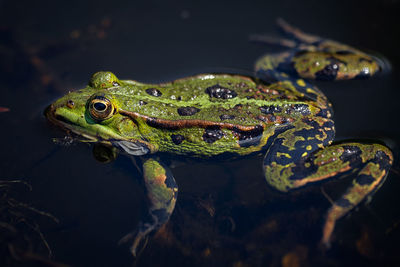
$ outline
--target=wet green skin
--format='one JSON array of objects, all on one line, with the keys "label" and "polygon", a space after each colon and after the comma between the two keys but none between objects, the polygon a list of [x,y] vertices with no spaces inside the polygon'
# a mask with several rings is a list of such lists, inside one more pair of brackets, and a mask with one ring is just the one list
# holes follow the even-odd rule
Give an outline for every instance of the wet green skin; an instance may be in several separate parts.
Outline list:
[{"label": "wet green skin", "polygon": [[[105,142],[110,139],[133,141],[138,141],[149,147],[152,152],[164,152],[201,157],[216,156],[222,154],[245,155],[262,150],[264,146],[277,127],[290,122],[294,123],[304,116],[301,111],[309,112],[309,116],[313,117],[328,105],[325,98],[321,96],[318,102],[304,98],[289,81],[278,82],[268,86],[251,78],[242,76],[205,74],[187,78],[160,85],[154,84],[144,84],[133,81],[118,81],[119,85],[104,89],[90,86],[80,90],[72,92],[53,103],[54,115],[61,117],[73,123],[65,126],[76,133]],[[109,98],[117,111],[110,119],[98,122],[92,118],[87,110],[88,100],[95,95],[102,96]],[[206,89],[216,85],[234,91],[238,94],[233,99],[224,99],[212,97],[206,93]],[[178,108],[194,107],[200,110],[192,115],[179,115]],[[261,139],[258,143],[250,146],[240,146],[252,137],[260,135]],[[283,111],[274,115],[266,113],[265,109],[271,106],[279,108]],[[157,89],[163,94],[157,98],[145,92],[149,89]],[[218,135],[215,139],[204,136],[207,129]],[[173,141],[173,136],[181,135],[185,139],[179,144]],[[95,73],[93,80],[108,73]],[[65,104],[69,101],[74,101],[74,107],[70,108]],[[179,126],[177,123],[190,124],[189,126]],[[195,121],[202,121],[202,125]],[[299,107],[295,105],[304,105]]]},{"label": "wet green skin", "polygon": [[[129,80],[120,80],[110,72],[99,72],[94,74],[85,88],[69,93],[52,104],[45,113],[50,121],[91,141],[111,145],[128,154],[143,157],[144,179],[149,200],[149,210],[152,220],[144,222],[136,231],[124,239],[133,238],[132,254],[135,254],[141,240],[167,222],[174,208],[177,195],[177,185],[168,168],[161,163],[154,153],[164,152],[191,157],[212,158],[225,158],[243,156],[264,151],[265,156],[263,165],[266,181],[276,189],[285,192],[326,178],[343,176],[351,173],[354,177],[352,186],[334,203],[328,212],[323,231],[322,244],[329,246],[335,222],[378,189],[387,175],[393,160],[390,150],[384,146],[377,144],[345,143],[330,145],[334,139],[334,126],[331,105],[321,91],[303,78],[330,80],[364,78],[378,72],[381,66],[375,59],[351,47],[304,33],[279,20],[280,27],[294,40],[274,39],[267,40],[290,48],[289,52],[261,57],[256,64],[256,78],[224,74],[203,74],[163,84],[145,84]],[[95,101],[103,103],[95,107]]]}]

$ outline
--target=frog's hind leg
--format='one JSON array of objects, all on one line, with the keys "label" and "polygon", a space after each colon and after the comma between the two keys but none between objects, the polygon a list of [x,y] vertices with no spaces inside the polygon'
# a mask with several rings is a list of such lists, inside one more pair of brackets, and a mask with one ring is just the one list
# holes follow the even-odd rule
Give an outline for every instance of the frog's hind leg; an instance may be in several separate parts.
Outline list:
[{"label": "frog's hind leg", "polygon": [[150,234],[155,232],[167,223],[174,209],[177,197],[178,189],[177,185],[173,176],[169,169],[157,159],[152,157],[150,158],[144,159],[143,166],[143,175],[148,201],[148,218],[140,223],[138,229],[133,233],[127,235],[120,241],[124,242],[130,239],[133,239],[133,243],[130,250],[135,257],[137,255],[137,251],[142,241],[146,239]]},{"label": "frog's hind leg", "polygon": [[[333,203],[327,214],[323,231],[322,243],[328,247],[336,221],[347,213],[378,189],[385,179],[393,161],[393,156],[389,149],[384,146],[376,144],[345,143],[333,145],[329,145],[333,138],[333,123],[329,120],[322,120],[318,119],[307,122],[306,120],[278,135],[269,148],[264,159],[264,170],[266,179],[269,184],[280,191],[285,192],[305,185],[332,177],[339,177],[349,173],[355,175],[352,184],[344,194]],[[313,124],[312,128],[308,127]]]},{"label": "frog's hind leg", "polygon": [[259,36],[256,40],[289,48],[289,51],[275,55],[267,55],[260,58],[256,64],[256,73],[262,80],[266,73],[271,77],[271,71],[278,73],[283,72],[290,76],[310,79],[330,81],[335,80],[364,79],[374,75],[384,70],[391,69],[385,61],[367,54],[357,49],[345,44],[302,32],[301,30],[290,25],[282,19],[278,19],[277,23],[280,28],[289,39],[283,39],[273,38],[266,36]]},{"label": "frog's hind leg", "polygon": [[[385,146],[377,144],[345,143],[328,147],[328,151],[319,151],[315,157],[327,158],[329,160],[335,160],[339,163],[335,164],[324,163],[327,165],[334,165],[333,169],[337,169],[336,164],[340,168],[338,173],[342,172],[357,173],[351,185],[343,195],[333,203],[331,208],[327,212],[325,223],[323,230],[323,236],[321,242],[328,248],[330,244],[330,239],[335,226],[336,221],[345,215],[362,201],[371,197],[378,190],[385,180],[393,162],[393,156],[390,150]],[[337,156],[329,156],[324,153],[335,153]],[[306,178],[305,183],[308,183]],[[312,182],[312,177],[310,181]]]},{"label": "frog's hind leg", "polygon": [[297,71],[301,69],[297,67],[295,59],[300,52],[316,50],[314,46],[295,41],[285,39],[281,39],[268,36],[259,36],[255,35],[251,37],[255,40],[276,44],[289,48],[289,50],[283,52],[264,55],[257,60],[254,68],[256,73],[256,77],[267,83],[283,82],[295,87],[295,90],[301,94],[301,97],[318,102],[323,106],[330,106],[324,94],[314,85],[304,78],[308,78],[310,75],[305,75],[304,77]]},{"label": "frog's hind leg", "polygon": [[292,94],[298,94],[301,99],[306,99],[317,102],[320,107],[326,107],[330,114],[334,114],[329,102],[325,95],[314,85],[307,80],[300,77],[295,69],[294,69],[292,60],[293,56],[293,51],[288,51],[286,52],[271,54],[267,54],[257,60],[255,66],[256,76],[266,83],[271,83],[281,82],[281,86],[289,89]]}]

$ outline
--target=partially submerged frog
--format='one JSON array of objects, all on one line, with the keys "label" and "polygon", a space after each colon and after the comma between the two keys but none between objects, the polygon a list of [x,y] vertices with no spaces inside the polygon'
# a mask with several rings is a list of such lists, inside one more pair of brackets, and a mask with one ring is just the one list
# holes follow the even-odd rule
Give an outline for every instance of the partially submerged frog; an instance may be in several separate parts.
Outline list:
[{"label": "partially submerged frog", "polygon": [[128,155],[141,156],[143,176],[149,203],[149,218],[141,223],[137,230],[126,237],[133,238],[132,253],[136,254],[139,242],[168,222],[176,204],[178,188],[171,172],[159,159],[156,152],[164,152],[185,157],[229,159],[264,152],[263,168],[267,184],[280,191],[286,192],[320,180],[351,174],[353,182],[342,196],[334,202],[327,213],[322,236],[322,243],[328,247],[336,221],[374,193],[383,183],[392,164],[393,158],[391,151],[385,146],[378,144],[351,142],[332,144],[335,132],[331,105],[325,95],[306,79],[331,80],[366,78],[380,71],[382,66],[376,59],[352,47],[304,33],[281,20],[277,23],[292,39],[267,39],[290,48],[287,52],[263,56],[255,64],[255,77],[226,74],[203,74],[161,84],[146,84],[130,80],[119,80],[112,72],[97,72],[91,78],[87,87],[67,94],[49,106],[46,111],[46,116],[51,122],[85,138],[89,141],[114,147]]}]

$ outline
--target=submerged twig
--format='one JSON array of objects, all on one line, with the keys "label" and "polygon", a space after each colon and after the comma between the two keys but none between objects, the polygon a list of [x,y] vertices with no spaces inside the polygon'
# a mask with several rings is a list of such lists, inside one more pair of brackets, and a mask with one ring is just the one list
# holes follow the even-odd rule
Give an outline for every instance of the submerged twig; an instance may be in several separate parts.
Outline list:
[{"label": "submerged twig", "polygon": [[5,247],[5,249],[1,249],[2,253],[7,253],[4,255],[0,254],[0,265],[10,265],[10,262],[31,260],[28,255],[36,255],[36,257],[40,258],[40,256],[33,253],[34,247],[32,240],[32,231],[38,237],[47,251],[47,256],[49,259],[52,255],[52,251],[49,244],[40,229],[39,225],[32,217],[34,214],[49,218],[56,223],[60,222],[56,217],[49,213],[38,209],[20,201],[12,196],[15,192],[15,185],[20,184],[24,185],[29,191],[33,190],[30,184],[22,180],[0,180],[0,247]]}]

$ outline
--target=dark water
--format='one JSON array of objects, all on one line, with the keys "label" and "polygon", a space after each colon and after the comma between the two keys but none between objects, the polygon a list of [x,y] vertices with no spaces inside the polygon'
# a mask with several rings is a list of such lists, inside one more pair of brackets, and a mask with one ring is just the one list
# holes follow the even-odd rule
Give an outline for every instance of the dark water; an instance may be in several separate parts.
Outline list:
[{"label": "dark water", "polygon": [[[50,213],[59,219],[59,223],[31,211],[26,214],[29,222],[38,224],[53,253],[51,261],[76,266],[204,266],[400,266],[400,211],[398,207],[400,186],[398,161],[400,136],[399,111],[399,26],[398,19],[399,1],[287,1],[271,2],[265,1],[198,1],[194,3],[187,1],[91,1],[82,3],[78,1],[0,1],[0,79],[1,91],[0,106],[10,110],[0,113],[1,133],[0,179],[5,180],[22,179],[32,186],[31,192],[21,185],[12,186],[9,196],[21,202]],[[363,205],[339,222],[335,231],[332,249],[322,252],[318,247],[324,215],[330,204],[321,189],[334,198],[349,184],[343,181],[313,186],[287,194],[276,193],[266,185],[261,170],[261,157],[222,163],[215,162],[180,165],[173,169],[180,191],[177,207],[167,227],[152,239],[136,261],[130,256],[127,246],[117,244],[119,239],[134,228],[145,211],[145,199],[139,174],[128,158],[121,156],[111,164],[101,164],[92,157],[91,146],[80,144],[64,147],[54,144],[52,137],[63,137],[62,133],[49,125],[42,114],[44,108],[56,98],[71,90],[84,86],[92,73],[99,70],[111,70],[120,78],[151,82],[167,81],[193,74],[211,71],[251,71],[255,58],[272,49],[247,42],[251,33],[276,33],[275,19],[281,16],[303,30],[383,54],[392,63],[392,73],[372,80],[317,84],[334,103],[337,138],[366,138],[384,141],[394,152],[396,159],[394,170],[368,205]],[[20,221],[13,220],[19,232],[7,239],[0,232],[2,261],[12,266],[54,266],[45,262],[47,251],[37,232]],[[31,260],[19,261],[10,255],[6,243],[27,251],[31,243]],[[0,221],[24,216],[7,213],[17,208],[1,209]]]}]

